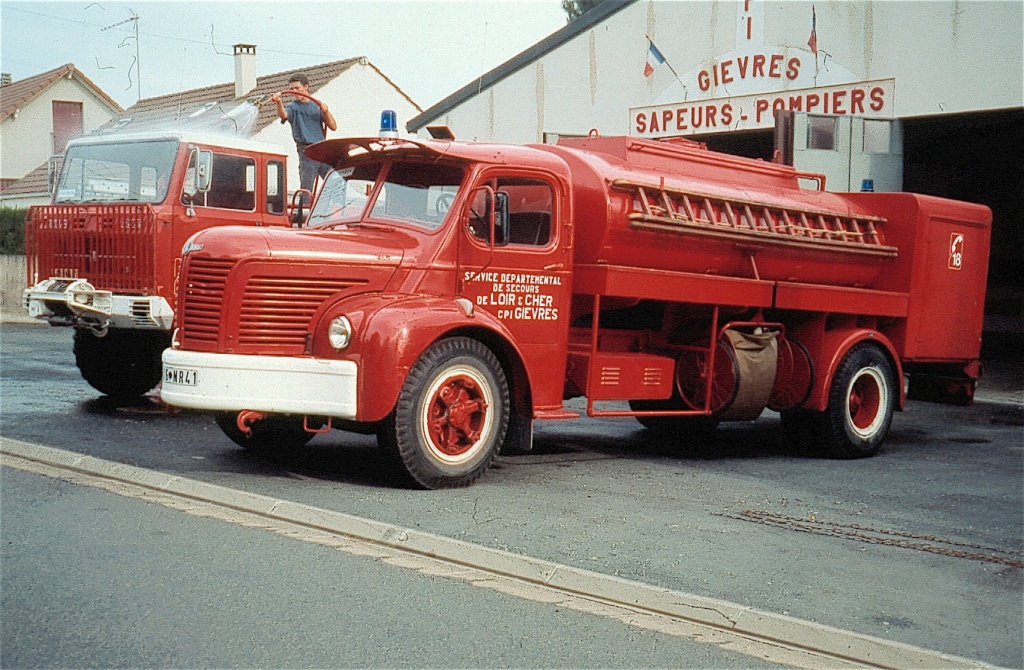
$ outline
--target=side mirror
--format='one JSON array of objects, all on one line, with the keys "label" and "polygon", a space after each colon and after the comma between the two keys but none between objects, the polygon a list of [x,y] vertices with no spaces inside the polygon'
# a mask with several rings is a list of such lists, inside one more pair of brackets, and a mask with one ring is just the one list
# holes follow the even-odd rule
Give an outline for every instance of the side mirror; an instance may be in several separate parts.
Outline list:
[{"label": "side mirror", "polygon": [[[493,246],[502,246],[508,243],[510,228],[510,221],[508,199],[508,193],[496,192],[489,186],[482,186],[477,189],[477,194],[482,194],[482,198],[478,195],[473,199],[477,204],[475,210],[473,203],[469,207],[469,233],[484,241],[493,242]],[[482,207],[483,212],[478,210]]]},{"label": "side mirror", "polygon": [[198,151],[196,166],[196,179],[198,191],[203,192],[207,192],[210,190],[212,181],[212,167],[213,155],[211,151]]},{"label": "side mirror", "polygon": [[193,147],[191,153],[182,188],[183,193],[190,198],[194,197],[198,192],[208,192],[211,186],[212,178],[212,163],[213,155],[211,151],[201,151]]},{"label": "side mirror", "polygon": [[508,194],[504,192],[495,192],[494,220],[495,234],[495,246],[502,246],[507,244],[510,236],[510,222],[508,198]]}]

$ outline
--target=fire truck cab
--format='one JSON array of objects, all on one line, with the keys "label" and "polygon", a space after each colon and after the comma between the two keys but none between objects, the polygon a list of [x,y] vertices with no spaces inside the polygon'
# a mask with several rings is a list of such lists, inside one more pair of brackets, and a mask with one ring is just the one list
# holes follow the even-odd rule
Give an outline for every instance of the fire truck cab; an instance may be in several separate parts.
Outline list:
[{"label": "fire truck cab", "polygon": [[120,400],[143,395],[160,381],[160,353],[170,342],[182,246],[196,232],[207,227],[234,224],[284,227],[289,225],[285,154],[274,147],[234,136],[188,131],[165,132],[125,132],[76,138],[69,142],[53,189],[51,205],[30,207],[26,224],[27,288],[23,293],[23,306],[32,317],[75,329],[74,352],[82,376],[96,389]]}]

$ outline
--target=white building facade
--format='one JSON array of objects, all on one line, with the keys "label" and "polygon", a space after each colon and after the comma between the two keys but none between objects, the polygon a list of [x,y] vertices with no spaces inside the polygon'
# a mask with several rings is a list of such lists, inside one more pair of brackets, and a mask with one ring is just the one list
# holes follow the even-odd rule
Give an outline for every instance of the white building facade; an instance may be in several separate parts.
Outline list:
[{"label": "white building facade", "polygon": [[[771,110],[779,106],[807,112],[888,117],[914,117],[1022,107],[1022,3],[1013,1],[773,2],[758,0],[692,2],[609,0],[565,28],[411,120],[410,132],[430,125],[447,124],[458,137],[520,143],[542,141],[548,134],[585,134],[592,128],[605,135],[626,134],[648,137],[713,134],[772,128]],[[663,58],[648,76],[645,71],[652,42]]]},{"label": "white building facade", "polygon": [[[517,143],[554,142],[560,136],[596,133],[654,138],[685,136],[705,142],[711,149],[792,164],[803,170],[827,174],[829,190],[857,190],[862,185],[880,190],[906,190],[984,203],[992,208],[994,216],[986,331],[1024,334],[1024,170],[1021,157],[1024,144],[1024,4],[1018,0],[771,1],[767,0],[607,0],[582,17],[408,121],[407,130],[426,136],[428,126],[448,126],[458,139]],[[776,139],[776,110],[795,112],[795,121]]]}]

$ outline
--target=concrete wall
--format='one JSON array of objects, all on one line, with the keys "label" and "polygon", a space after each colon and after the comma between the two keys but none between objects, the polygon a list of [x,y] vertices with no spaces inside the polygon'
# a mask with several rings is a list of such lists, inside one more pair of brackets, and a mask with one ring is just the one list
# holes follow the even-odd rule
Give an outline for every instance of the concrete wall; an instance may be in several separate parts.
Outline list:
[{"label": "concrete wall", "polygon": [[21,306],[21,295],[26,285],[26,261],[24,255],[0,255],[0,322],[39,322],[30,318]]}]

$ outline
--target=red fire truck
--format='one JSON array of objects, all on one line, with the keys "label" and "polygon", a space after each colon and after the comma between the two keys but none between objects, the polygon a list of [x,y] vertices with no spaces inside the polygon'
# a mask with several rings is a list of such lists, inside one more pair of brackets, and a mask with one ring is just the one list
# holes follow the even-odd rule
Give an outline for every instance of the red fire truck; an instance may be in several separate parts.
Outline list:
[{"label": "red fire truck", "polygon": [[161,351],[170,344],[175,287],[182,246],[191,235],[206,227],[230,224],[288,226],[285,153],[271,146],[230,136],[177,131],[124,133],[83,137],[69,142],[50,205],[30,208],[26,224],[27,288],[23,294],[23,305],[30,315],[56,325],[74,326],[74,356],[84,378],[96,389],[117,399],[138,397],[160,383]]},{"label": "red fire truck", "polygon": [[635,417],[652,432],[669,432],[683,442],[723,421],[755,419],[767,408],[780,412],[786,435],[845,459],[875,454],[907,397],[969,404],[979,375],[979,355],[991,215],[986,207],[909,193],[829,193],[822,176],[798,173],[791,167],[711,152],[691,142],[592,136],[550,145],[517,146],[433,140],[358,138],[330,140],[308,148],[307,154],[334,167],[315,203],[308,229],[228,228],[201,231],[187,243],[180,277],[179,328],[165,356],[161,398],[171,405],[214,412],[223,431],[242,447],[295,448],[329,428],[372,431],[410,485],[428,488],[468,485],[484,473],[499,449],[530,449],[534,420],[577,417],[563,401],[584,396],[587,415]]}]

